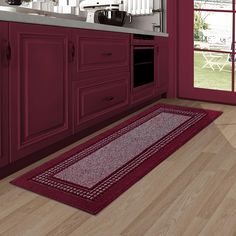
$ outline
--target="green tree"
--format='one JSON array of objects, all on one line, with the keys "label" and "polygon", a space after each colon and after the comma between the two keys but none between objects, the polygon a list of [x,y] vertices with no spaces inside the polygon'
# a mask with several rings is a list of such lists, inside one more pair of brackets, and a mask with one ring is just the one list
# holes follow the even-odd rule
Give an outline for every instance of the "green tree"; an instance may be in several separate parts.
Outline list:
[{"label": "green tree", "polygon": [[[194,40],[197,41],[203,41],[203,35],[201,31],[202,30],[204,30],[209,29],[209,25],[206,22],[206,18],[208,17],[209,13],[204,12],[200,11],[195,11],[194,14]],[[198,5],[197,6],[195,5],[196,8],[200,9],[204,7],[205,1],[201,3],[196,4]]]}]

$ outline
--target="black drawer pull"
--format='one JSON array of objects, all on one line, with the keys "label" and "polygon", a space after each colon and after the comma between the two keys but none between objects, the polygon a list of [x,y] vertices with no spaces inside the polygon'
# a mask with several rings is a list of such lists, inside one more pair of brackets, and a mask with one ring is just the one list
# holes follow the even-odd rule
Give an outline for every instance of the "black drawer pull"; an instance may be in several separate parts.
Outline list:
[{"label": "black drawer pull", "polygon": [[73,42],[69,41],[68,46],[68,56],[69,62],[73,62],[75,57],[75,46]]},{"label": "black drawer pull", "polygon": [[11,60],[11,47],[9,42],[7,42],[6,49],[6,58],[7,60]]},{"label": "black drawer pull", "polygon": [[109,97],[105,97],[104,100],[108,102],[112,101],[113,99],[114,101],[114,97],[112,96],[107,96]]},{"label": "black drawer pull", "polygon": [[112,53],[110,52],[105,52],[101,54],[104,56],[112,56]]}]

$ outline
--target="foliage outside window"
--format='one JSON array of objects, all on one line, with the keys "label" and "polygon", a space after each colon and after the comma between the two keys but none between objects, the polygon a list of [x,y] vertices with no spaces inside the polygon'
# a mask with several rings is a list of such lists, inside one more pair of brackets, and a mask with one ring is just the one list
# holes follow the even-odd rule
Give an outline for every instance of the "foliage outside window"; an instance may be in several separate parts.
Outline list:
[{"label": "foliage outside window", "polygon": [[[203,16],[203,12],[199,11],[195,11],[194,14],[194,40],[197,41],[204,41],[204,39],[203,35],[202,30],[206,30],[210,28],[209,27],[208,23],[206,23],[206,20],[209,14],[204,14]],[[205,4],[203,3],[197,3],[200,4]]]}]

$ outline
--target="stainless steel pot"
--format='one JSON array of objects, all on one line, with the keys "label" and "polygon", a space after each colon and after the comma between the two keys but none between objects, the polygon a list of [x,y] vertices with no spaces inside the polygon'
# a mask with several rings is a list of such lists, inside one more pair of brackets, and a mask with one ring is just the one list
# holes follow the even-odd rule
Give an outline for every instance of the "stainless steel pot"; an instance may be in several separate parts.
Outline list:
[{"label": "stainless steel pot", "polygon": [[22,4],[22,0],[7,0],[6,2],[10,5],[21,5]]},{"label": "stainless steel pot", "polygon": [[97,23],[109,25],[122,26],[125,24],[127,17],[127,13],[126,11],[112,10],[107,10],[103,9],[105,10],[98,10],[95,12],[94,19],[95,23]]}]

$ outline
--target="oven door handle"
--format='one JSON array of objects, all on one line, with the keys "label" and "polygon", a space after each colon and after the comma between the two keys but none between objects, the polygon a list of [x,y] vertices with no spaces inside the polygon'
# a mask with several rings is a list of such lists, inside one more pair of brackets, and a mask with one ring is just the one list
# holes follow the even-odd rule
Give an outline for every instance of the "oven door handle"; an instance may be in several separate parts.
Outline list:
[{"label": "oven door handle", "polygon": [[154,46],[134,46],[134,48],[132,49],[137,50],[149,49],[153,49],[154,51]]}]

